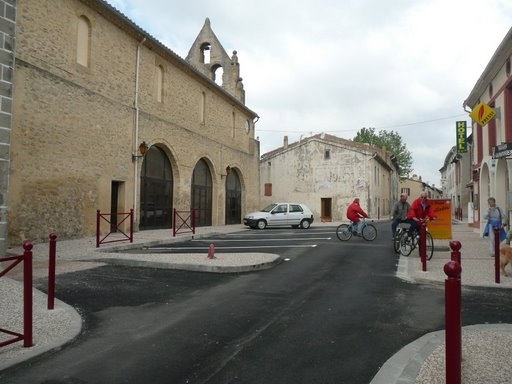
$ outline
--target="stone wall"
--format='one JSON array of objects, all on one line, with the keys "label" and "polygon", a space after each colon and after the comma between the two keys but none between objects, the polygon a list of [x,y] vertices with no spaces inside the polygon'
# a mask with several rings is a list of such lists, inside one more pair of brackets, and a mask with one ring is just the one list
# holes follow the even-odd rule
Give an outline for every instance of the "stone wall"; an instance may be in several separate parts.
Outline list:
[{"label": "stone wall", "polygon": [[[214,183],[212,224],[224,224],[224,181],[221,176],[228,164],[240,176],[243,188],[242,212],[258,205],[259,169],[259,149],[252,130],[246,134],[244,127],[245,120],[252,121],[256,115],[210,80],[194,70],[182,59],[150,37],[141,35],[141,30],[125,17],[106,8],[97,13],[102,2],[69,0],[23,0],[18,7],[18,26],[15,80],[9,219],[9,241],[16,243],[25,239],[47,239],[50,232],[55,231],[60,238],[89,236],[95,234],[95,217],[97,209],[107,213],[110,209],[110,192],[112,180],[122,183],[119,209],[126,212],[139,206],[139,180],[141,160],[132,161],[132,155],[142,141],[159,147],[168,155],[174,176],[173,206],[181,210],[190,209],[191,178],[194,167],[200,159],[207,159]],[[80,16],[86,17],[91,27],[89,68],[76,63],[77,21]],[[163,97],[161,102],[156,99],[156,66],[163,68]],[[205,97],[205,122],[201,123],[200,114],[203,93]]]}]

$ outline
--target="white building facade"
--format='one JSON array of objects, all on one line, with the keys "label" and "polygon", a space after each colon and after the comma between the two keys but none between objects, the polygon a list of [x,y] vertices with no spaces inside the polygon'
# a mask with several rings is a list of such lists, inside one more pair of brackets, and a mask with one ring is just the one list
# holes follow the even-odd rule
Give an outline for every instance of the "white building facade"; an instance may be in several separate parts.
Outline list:
[{"label": "white building facade", "polygon": [[261,156],[260,170],[262,206],[275,202],[296,202],[306,204],[313,212],[316,221],[346,221],[346,209],[356,196],[360,198],[362,208],[373,218],[389,217],[392,206],[398,197],[398,165],[395,158],[385,150],[362,143],[352,141],[325,134],[318,134],[290,144],[285,136],[283,146]]}]

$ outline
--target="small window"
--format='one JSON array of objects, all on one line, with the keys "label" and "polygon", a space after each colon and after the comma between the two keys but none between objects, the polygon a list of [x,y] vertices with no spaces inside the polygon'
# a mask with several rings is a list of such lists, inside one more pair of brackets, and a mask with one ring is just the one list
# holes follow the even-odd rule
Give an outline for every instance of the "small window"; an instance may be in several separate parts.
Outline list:
[{"label": "small window", "polygon": [[204,43],[203,43],[200,48],[201,52],[201,62],[204,64],[210,64],[210,55],[211,47],[210,43],[206,43],[208,42]]},{"label": "small window", "polygon": [[91,25],[88,19],[84,16],[79,16],[77,23],[77,39],[76,56],[77,63],[85,67],[89,67],[90,53],[90,45],[91,29]]},{"label": "small window", "polygon": [[235,128],[236,120],[236,116],[234,111],[232,111],[231,121],[231,125],[232,137],[235,137]]},{"label": "small window", "polygon": [[265,183],[264,188],[264,195],[267,196],[272,196],[272,183]]},{"label": "small window", "polygon": [[287,213],[288,209],[287,204],[279,204],[273,211],[273,213]]},{"label": "small window", "polygon": [[290,209],[289,207],[290,212],[303,212],[303,210],[301,206],[297,204],[290,204]]},{"label": "small window", "polygon": [[330,158],[330,149],[326,149],[324,152],[324,160],[329,160]]},{"label": "small window", "polygon": [[201,124],[205,124],[206,106],[206,96],[205,92],[203,92],[201,93],[200,110],[200,122]]},{"label": "small window", "polygon": [[157,88],[155,89],[156,95],[156,101],[158,102],[162,102],[163,100],[163,90],[164,72],[163,67],[159,64],[156,68],[155,87]]}]

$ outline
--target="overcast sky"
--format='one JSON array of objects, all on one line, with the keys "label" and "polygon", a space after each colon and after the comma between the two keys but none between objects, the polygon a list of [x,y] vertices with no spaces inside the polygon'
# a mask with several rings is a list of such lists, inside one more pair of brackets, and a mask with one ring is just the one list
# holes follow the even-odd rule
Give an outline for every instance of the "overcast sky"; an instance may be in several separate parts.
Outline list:
[{"label": "overcast sky", "polygon": [[362,127],[398,132],[413,155],[413,172],[427,182],[440,186],[440,170],[448,152],[455,143],[455,121],[470,120],[462,105],[497,48],[512,25],[512,0],[505,0],[215,0],[107,0],[142,28],[184,59],[208,16],[212,29],[229,55],[237,50],[246,96],[246,105],[260,116],[255,135],[260,138],[262,154],[281,146],[286,134],[290,143],[311,135],[323,132],[351,140]]}]

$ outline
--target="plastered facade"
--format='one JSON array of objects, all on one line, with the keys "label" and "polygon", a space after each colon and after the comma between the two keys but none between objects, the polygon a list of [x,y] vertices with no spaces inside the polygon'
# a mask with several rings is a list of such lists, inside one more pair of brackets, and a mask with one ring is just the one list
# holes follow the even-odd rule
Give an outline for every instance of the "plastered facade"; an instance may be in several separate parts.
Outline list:
[{"label": "plastered facade", "polygon": [[[113,181],[120,183],[118,207],[120,211],[135,210],[135,223],[137,229],[142,158],[132,159],[140,143],[144,141],[150,146],[157,146],[164,151],[172,167],[174,208],[181,210],[190,210],[192,173],[197,162],[203,159],[208,165],[213,181],[212,225],[224,225],[224,176],[227,165],[239,177],[242,187],[242,214],[259,206],[259,196],[255,192],[259,187],[259,144],[254,138],[254,121],[258,119],[256,113],[246,107],[240,94],[232,94],[196,69],[202,64],[185,61],[103,1],[53,0],[20,0],[18,4],[15,82],[8,216],[9,241],[16,244],[25,239],[38,240],[47,239],[50,232],[56,232],[61,239],[94,235],[96,228],[96,209],[107,213],[111,207],[111,185]],[[77,26],[80,18],[87,21],[90,28],[88,66],[77,64]]]},{"label": "plastered facade", "polygon": [[[362,208],[373,218],[389,217],[391,208],[397,197],[398,185],[397,166],[386,151],[363,143],[359,143],[325,134],[319,134],[289,144],[286,137],[282,147],[262,155],[261,165],[262,205],[280,201],[304,203],[313,211],[316,221],[346,221],[346,209],[356,196],[360,198]],[[271,183],[271,194],[268,192]]]}]

